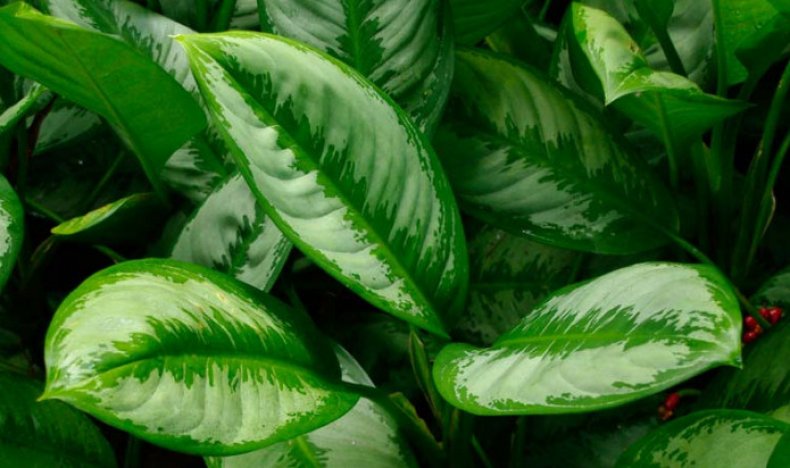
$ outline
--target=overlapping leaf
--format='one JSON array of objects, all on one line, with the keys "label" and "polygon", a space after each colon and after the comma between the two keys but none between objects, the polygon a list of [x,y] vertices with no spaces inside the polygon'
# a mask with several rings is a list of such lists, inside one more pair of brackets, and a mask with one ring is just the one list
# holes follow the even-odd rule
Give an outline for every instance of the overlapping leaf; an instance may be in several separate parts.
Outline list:
[{"label": "overlapping leaf", "polygon": [[171,258],[212,268],[232,276],[263,291],[268,291],[273,285],[291,250],[292,245],[262,209],[241,175],[235,174],[222,183],[203,203],[195,212],[180,233],[171,251]]},{"label": "overlapping leaf", "polygon": [[314,430],[343,415],[355,405],[358,398],[340,386],[338,365],[331,349],[304,315],[288,308],[275,299],[211,270],[171,260],[143,260],[122,263],[93,275],[67,297],[56,312],[46,338],[47,385],[43,398],[63,400],[107,422],[152,442],[180,451],[216,455],[241,453]]},{"label": "overlapping leaf", "polygon": [[[397,424],[391,415],[378,405],[367,399],[361,399],[353,409],[341,418],[328,425],[302,436],[249,453],[232,457],[205,459],[209,468],[244,468],[252,466],[266,467],[305,466],[315,466],[344,468],[370,466],[385,468],[415,467],[416,462],[405,441],[399,434]],[[350,383],[373,386],[372,382],[352,356],[340,347],[335,348],[343,373],[344,380]]]},{"label": "overlapping leaf", "polygon": [[349,67],[292,41],[270,35],[238,32],[234,33],[182,37],[205,98],[236,159],[240,171],[269,216],[295,245],[324,269],[378,307],[427,330],[441,334],[464,299],[467,280],[467,254],[457,208],[442,170],[428,143],[386,96]]},{"label": "overlapping leaf", "polygon": [[[588,64],[593,76],[588,76],[583,67],[575,67],[574,73],[579,81],[587,86],[588,90],[601,89],[607,105],[613,105],[631,118],[647,127],[660,137],[665,137],[668,143],[680,144],[698,136],[722,120],[744,109],[746,104],[704,93],[694,82],[674,73],[655,71],[651,68],[639,48],[620,23],[603,11],[574,2],[570,8],[573,33],[581,56],[575,58]],[[571,47],[571,57],[576,48]]]},{"label": "overlapping leaf", "polygon": [[0,291],[4,287],[14,268],[24,240],[24,214],[22,205],[15,191],[4,177],[0,175]]},{"label": "overlapping leaf", "polygon": [[35,153],[37,154],[64,147],[88,136],[102,126],[102,122],[99,116],[77,105],[61,99],[56,99],[51,110],[42,122],[36,144]]},{"label": "overlapping leaf", "polygon": [[352,66],[386,92],[407,111],[419,129],[430,135],[438,122],[445,104],[453,70],[453,39],[443,0],[337,0],[318,2],[311,0],[258,0],[264,31],[293,38],[322,50]]},{"label": "overlapping leaf", "polygon": [[472,0],[449,0],[451,7],[456,38],[459,44],[468,45],[473,45],[484,38],[490,33],[494,31],[516,12],[527,0],[491,0],[483,2]]},{"label": "overlapping leaf", "polygon": [[69,467],[111,468],[116,466],[114,455],[110,446],[96,426],[85,416],[62,403],[53,401],[41,402],[36,401],[42,390],[39,383],[23,376],[0,372],[0,459],[3,465],[8,466],[32,468]]},{"label": "overlapping leaf", "polygon": [[[672,422],[652,432],[631,446],[618,460],[616,467],[634,467],[698,466],[703,467],[725,466],[735,468],[752,468],[769,466],[769,460],[773,463],[771,467],[787,466],[790,460],[787,456],[788,447],[784,446],[790,441],[786,436],[790,431],[790,425],[759,414],[742,411],[719,410],[696,412]],[[784,452],[784,460],[771,460],[774,451]]]},{"label": "overlapping leaf", "polygon": [[462,208],[470,214],[500,228],[560,247],[603,253],[631,253],[650,249],[667,242],[660,229],[675,229],[678,216],[668,192],[653,176],[645,163],[621,145],[621,140],[604,126],[602,115],[536,71],[502,57],[470,49],[457,53],[456,75],[452,91],[453,115],[437,134],[436,146]]},{"label": "overlapping leaf", "polygon": [[451,344],[441,351],[435,362],[434,375],[439,391],[453,405],[475,414],[549,414],[583,412],[619,405],[659,391],[717,365],[740,363],[740,315],[737,300],[722,276],[710,267],[664,263],[643,263],[615,271],[592,281],[560,290],[536,307],[519,325],[499,338],[490,348],[482,349],[463,344]]},{"label": "overlapping leaf", "polygon": [[[149,178],[156,187],[160,186],[160,172],[170,155],[189,138],[202,129],[206,122],[202,112],[192,97],[158,66],[118,39],[110,36],[83,29],[69,22],[44,15],[24,3],[16,3],[0,9],[0,34],[4,39],[0,44],[0,63],[16,73],[36,80],[62,96],[105,117],[140,160]],[[168,105],[155,106],[139,96],[156,96]]]}]

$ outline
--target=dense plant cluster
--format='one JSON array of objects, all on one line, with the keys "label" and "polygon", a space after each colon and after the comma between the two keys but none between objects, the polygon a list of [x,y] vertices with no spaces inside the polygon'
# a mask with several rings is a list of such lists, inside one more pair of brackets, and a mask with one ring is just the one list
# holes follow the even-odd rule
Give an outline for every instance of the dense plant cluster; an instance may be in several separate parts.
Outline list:
[{"label": "dense plant cluster", "polygon": [[783,0],[488,0],[44,0],[0,1],[0,460],[2,466],[514,466],[615,466],[790,467],[790,321],[782,317],[790,306],[790,222],[783,161],[789,150],[790,2]]}]

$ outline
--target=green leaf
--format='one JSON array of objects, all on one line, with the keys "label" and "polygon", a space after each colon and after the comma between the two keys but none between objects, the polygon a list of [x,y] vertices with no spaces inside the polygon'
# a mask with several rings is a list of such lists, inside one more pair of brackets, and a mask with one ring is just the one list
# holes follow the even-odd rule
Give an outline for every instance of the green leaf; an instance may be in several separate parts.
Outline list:
[{"label": "green leaf", "polygon": [[366,0],[331,0],[317,3],[313,0],[258,0],[262,31],[292,38],[313,46],[337,58],[356,69],[387,93],[406,110],[421,131],[431,135],[439,120],[446,100],[453,71],[453,39],[444,0],[392,0],[371,2]]},{"label": "green leaf", "polygon": [[16,193],[6,179],[0,174],[0,291],[4,287],[14,268],[24,240],[24,213],[22,205]]},{"label": "green leaf", "polygon": [[56,99],[51,110],[43,120],[40,128],[35,150],[36,155],[49,151],[62,148],[86,138],[102,126],[102,122],[99,116],[63,99]]},{"label": "green leaf", "polygon": [[721,33],[724,41],[723,46],[726,54],[727,82],[729,86],[735,85],[744,81],[748,74],[747,70],[736,57],[736,52],[741,43],[747,40],[763,27],[774,21],[779,13],[772,5],[769,0],[712,0],[718,3],[721,16]]},{"label": "green leaf", "polygon": [[232,276],[248,284],[264,291],[271,289],[289,255],[292,245],[266,214],[258,203],[243,178],[239,174],[235,174],[222,183],[203,203],[194,213],[177,238],[171,252],[171,258],[208,267]]},{"label": "green leaf", "polygon": [[755,304],[763,306],[777,306],[781,307],[786,311],[790,312],[790,268],[786,268],[769,279],[761,286],[752,299]]},{"label": "green leaf", "polygon": [[514,236],[492,227],[486,226],[479,230],[469,241],[470,269],[470,282],[466,313],[462,315],[456,327],[456,334],[465,341],[480,345],[490,345],[502,334],[515,326],[539,301],[553,290],[565,285],[571,277],[573,266],[579,254],[533,242],[520,236]]},{"label": "green leaf", "polygon": [[[704,92],[693,82],[682,76],[667,72],[654,71],[640,51],[638,46],[621,24],[604,11],[575,3],[571,7],[573,33],[582,56],[577,58],[590,66],[594,76],[583,77],[580,81],[602,90],[607,105],[612,105],[630,117],[653,131],[656,135],[677,145],[685,143],[730,116],[745,109],[745,103],[727,100]],[[580,67],[573,67],[577,78],[584,74]],[[575,48],[571,46],[572,56]]]},{"label": "green leaf", "polygon": [[295,245],[326,271],[374,305],[398,317],[434,333],[443,334],[465,298],[468,271],[466,249],[459,216],[450,188],[430,145],[390,100],[350,67],[288,39],[262,34],[234,32],[223,34],[181,37],[204,95],[247,183],[273,221]]},{"label": "green leaf", "polygon": [[330,348],[305,315],[288,308],[275,299],[211,270],[175,261],[152,259],[126,262],[104,270],[87,279],[63,301],[52,320],[45,343],[47,385],[43,398],[63,400],[114,426],[152,442],[174,450],[207,455],[225,455],[245,452],[308,432],[337,419],[353,407],[358,398],[340,386],[338,365]]},{"label": "green leaf", "polygon": [[790,425],[759,414],[742,411],[717,410],[696,412],[667,424],[649,434],[630,447],[619,459],[616,467],[648,467],[685,466],[746,468],[765,467],[782,437],[790,432]]},{"label": "green leaf", "polygon": [[5,466],[32,468],[69,467],[116,467],[115,459],[111,448],[97,427],[86,417],[63,403],[53,401],[39,402],[35,401],[41,392],[41,385],[37,382],[19,375],[0,372],[0,459]]},{"label": "green leaf", "polygon": [[[399,433],[396,421],[381,407],[367,399],[360,399],[354,408],[344,416],[330,424],[305,435],[246,454],[222,458],[206,458],[208,468],[285,467],[315,466],[344,468],[357,467],[413,467],[417,466],[413,455]],[[336,347],[335,351],[340,362],[344,380],[350,383],[373,386],[372,382],[352,356],[340,347]]]},{"label": "green leaf", "polygon": [[[0,9],[0,34],[4,39],[0,44],[0,63],[16,73],[38,81],[63,97],[105,117],[139,159],[154,187],[160,187],[160,172],[169,156],[189,138],[204,127],[206,122],[201,110],[192,97],[158,66],[115,37],[86,30],[66,21],[46,16],[23,3],[16,3]],[[163,105],[152,106],[149,100],[140,96],[155,96]]]},{"label": "green leaf", "polygon": [[494,52],[510,55],[541,70],[547,70],[551,60],[552,50],[552,43],[539,33],[536,24],[525,11],[519,10],[512,15],[503,25],[486,37],[485,42]]},{"label": "green leaf", "polygon": [[490,0],[483,2],[475,0],[449,0],[457,43],[465,45],[474,45],[504,24],[527,0]]},{"label": "green leaf", "polygon": [[624,254],[647,250],[667,242],[661,229],[674,229],[678,226],[677,214],[669,193],[653,176],[644,161],[627,151],[617,136],[602,125],[603,116],[576,97],[537,72],[504,57],[470,49],[457,53],[456,73],[451,98],[454,113],[440,129],[435,142],[462,209],[471,215],[500,228],[560,247],[603,253]]},{"label": "green leaf", "polygon": [[519,325],[499,338],[490,348],[482,349],[463,344],[450,344],[441,351],[435,362],[434,375],[441,394],[454,406],[478,415],[517,414],[552,414],[582,412],[616,406],[653,394],[720,364],[738,365],[740,361],[740,313],[737,300],[724,277],[710,267],[665,263],[643,263],[613,272],[591,281],[559,290],[534,309]]},{"label": "green leaf", "polygon": [[44,87],[38,84],[33,84],[23,98],[15,104],[4,110],[0,115],[0,137],[5,135],[13,131],[18,123],[30,115],[34,114],[43,108],[52,98],[51,93]]},{"label": "green leaf", "polygon": [[747,69],[751,80],[756,80],[763,76],[774,63],[788,56],[790,52],[790,11],[775,16],[751,35],[741,40],[735,52],[738,59]]},{"label": "green leaf", "polygon": [[131,195],[93,210],[81,216],[67,220],[51,229],[53,235],[72,241],[97,244],[108,243],[136,243],[141,244],[156,230],[161,227],[160,223],[164,219],[166,211],[154,194],[148,193],[140,193]]}]

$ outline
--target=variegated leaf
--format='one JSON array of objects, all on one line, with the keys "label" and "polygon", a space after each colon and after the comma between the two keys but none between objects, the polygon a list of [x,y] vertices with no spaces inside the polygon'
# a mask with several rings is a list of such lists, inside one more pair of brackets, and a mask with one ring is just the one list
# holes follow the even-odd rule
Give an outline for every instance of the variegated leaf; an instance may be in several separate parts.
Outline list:
[{"label": "variegated leaf", "polygon": [[331,349],[305,315],[288,308],[275,299],[211,270],[171,260],[143,260],[122,263],[93,275],[67,297],[54,315],[45,343],[47,383],[43,398],[63,400],[110,424],[152,442],[178,451],[216,455],[242,453],[313,430],[341,417],[356,404],[358,397],[341,387],[338,364]]},{"label": "variegated leaf", "polygon": [[22,204],[14,190],[6,179],[0,174],[0,291],[4,287],[14,268],[24,240],[24,213]]},{"label": "variegated leaf", "polygon": [[717,365],[740,363],[740,314],[736,297],[721,274],[710,267],[665,263],[643,263],[618,270],[591,281],[559,290],[539,305],[516,327],[502,336],[489,348],[481,349],[462,344],[451,344],[441,351],[435,362],[434,375],[439,391],[451,404],[474,414],[548,414],[582,412],[620,405],[660,391]]}]

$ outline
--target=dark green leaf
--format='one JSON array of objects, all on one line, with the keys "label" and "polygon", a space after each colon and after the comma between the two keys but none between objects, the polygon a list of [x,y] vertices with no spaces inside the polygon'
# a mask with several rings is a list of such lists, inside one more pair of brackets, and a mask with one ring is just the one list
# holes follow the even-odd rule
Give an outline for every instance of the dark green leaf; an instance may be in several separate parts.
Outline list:
[{"label": "dark green leaf", "polygon": [[760,77],[775,63],[790,54],[790,11],[776,16],[740,42],[735,52],[738,59],[745,67],[753,80]]},{"label": "dark green leaf", "polygon": [[93,275],[66,298],[54,316],[46,339],[47,387],[43,398],[63,400],[111,424],[147,440],[175,450],[210,455],[234,454],[248,451],[316,429],[342,416],[355,405],[358,397],[339,386],[339,369],[331,349],[305,316],[284,306],[277,300],[211,270],[179,262],[153,259],[122,263]]},{"label": "dark green leaf", "polygon": [[[116,38],[84,29],[66,21],[45,16],[22,2],[0,9],[0,34],[4,39],[0,44],[0,63],[18,74],[32,78],[66,98],[105,117],[140,160],[154,186],[159,187],[160,171],[171,154],[206,124],[203,114],[195,100],[158,66]],[[166,105],[150,106],[151,102],[140,96],[153,96]]]},{"label": "dark green leaf", "polygon": [[[343,468],[362,467],[415,467],[416,463],[413,455],[399,433],[396,421],[381,407],[367,399],[361,399],[354,408],[341,418],[328,425],[302,436],[246,454],[232,457],[205,459],[209,468],[286,467],[314,466]],[[345,382],[373,386],[372,382],[351,355],[337,346],[336,351],[343,373]]]},{"label": "dark green leaf", "polygon": [[201,89],[247,183],[273,221],[294,244],[324,269],[377,307],[427,330],[442,334],[464,300],[467,281],[467,255],[459,216],[450,188],[430,145],[391,101],[350,67],[292,41],[266,34],[234,33],[182,37]]},{"label": "dark green leaf", "polygon": [[115,467],[116,463],[110,445],[88,418],[62,403],[53,401],[36,402],[42,390],[40,383],[21,376],[0,372],[0,458],[2,465],[10,467],[40,468],[63,467],[84,468]]},{"label": "dark green leaf", "polygon": [[259,0],[262,30],[295,39],[311,45],[347,63],[375,83],[405,109],[420,130],[429,134],[433,132],[443,110],[453,71],[453,44],[449,18],[445,18],[445,2],[438,0],[337,0],[318,2],[311,0]]},{"label": "dark green leaf", "polygon": [[151,233],[158,229],[166,214],[164,208],[153,193],[134,194],[91,211],[81,216],[70,219],[52,228],[51,232],[56,236],[73,241],[98,244],[107,243],[143,243]]},{"label": "dark green leaf", "polygon": [[14,130],[19,122],[23,120],[30,115],[34,114],[43,108],[52,98],[51,93],[44,87],[38,84],[33,84],[23,98],[15,104],[4,110],[0,115],[0,137]]},{"label": "dark green leaf", "polygon": [[232,276],[266,292],[272,287],[289,255],[292,245],[261,208],[243,178],[236,173],[219,186],[194,213],[181,232],[171,251],[171,258],[212,268]]},{"label": "dark green leaf", "polygon": [[718,410],[696,412],[672,422],[650,433],[632,446],[621,456],[617,463],[617,467],[657,467],[680,466],[747,468],[765,467],[782,437],[790,432],[790,425],[756,413],[741,411]]},{"label": "dark green leaf", "polygon": [[463,340],[479,345],[490,345],[502,334],[514,327],[541,299],[553,290],[565,285],[571,277],[573,264],[580,254],[536,243],[522,237],[511,235],[495,228],[485,226],[469,240],[470,270],[469,297],[466,310],[455,329]]},{"label": "dark green leaf", "polygon": [[35,155],[48,151],[61,148],[77,141],[83,140],[102,126],[102,122],[99,116],[77,105],[62,99],[56,99],[51,110],[42,122],[35,148]]},{"label": "dark green leaf", "polygon": [[457,43],[465,45],[474,45],[507,21],[527,0],[490,0],[483,2],[475,0],[449,0],[452,14]]},{"label": "dark green leaf", "polygon": [[603,253],[624,254],[646,250],[668,242],[661,229],[674,230],[678,224],[676,211],[668,192],[652,175],[643,160],[627,151],[619,139],[602,124],[603,116],[537,72],[503,57],[471,49],[458,52],[454,85],[451,97],[455,113],[437,134],[436,144],[462,209],[492,225],[560,247]]},{"label": "dark green leaf", "polygon": [[718,3],[721,16],[722,24],[719,25],[724,42],[723,46],[726,52],[727,84],[731,86],[743,82],[747,76],[747,70],[736,57],[736,52],[741,43],[747,40],[763,27],[775,20],[779,13],[771,4],[770,0],[712,0]]},{"label": "dark green leaf", "polygon": [[752,299],[755,304],[765,306],[777,306],[781,307],[786,311],[790,312],[790,269],[785,269],[769,279],[759,289]]},{"label": "dark green leaf", "polygon": [[[602,89],[606,104],[612,105],[659,136],[678,146],[701,134],[726,118],[746,108],[744,103],[724,99],[703,92],[694,82],[673,73],[652,70],[636,43],[616,20],[601,10],[575,3],[571,7],[573,33],[583,57],[576,57],[589,65],[595,77],[583,77],[580,82],[593,85],[589,87]],[[577,79],[584,73],[574,68]],[[572,55],[577,48],[571,47]]]},{"label": "dark green leaf", "polygon": [[738,303],[725,278],[710,267],[665,263],[642,263],[610,273],[592,281],[559,290],[534,309],[519,325],[499,338],[490,348],[482,349],[463,344],[451,344],[441,351],[435,362],[434,375],[439,390],[451,404],[474,414],[550,414],[582,412],[620,405],[660,391],[717,365],[740,363],[740,314]]},{"label": "dark green leaf", "polygon": [[16,193],[5,178],[0,174],[0,291],[4,287],[14,268],[24,240],[24,213],[22,205]]},{"label": "dark green leaf", "polygon": [[540,35],[534,22],[522,9],[514,13],[500,28],[486,36],[486,42],[491,49],[499,53],[510,55],[541,70],[547,70],[551,60],[552,50],[552,45],[550,41]]}]

